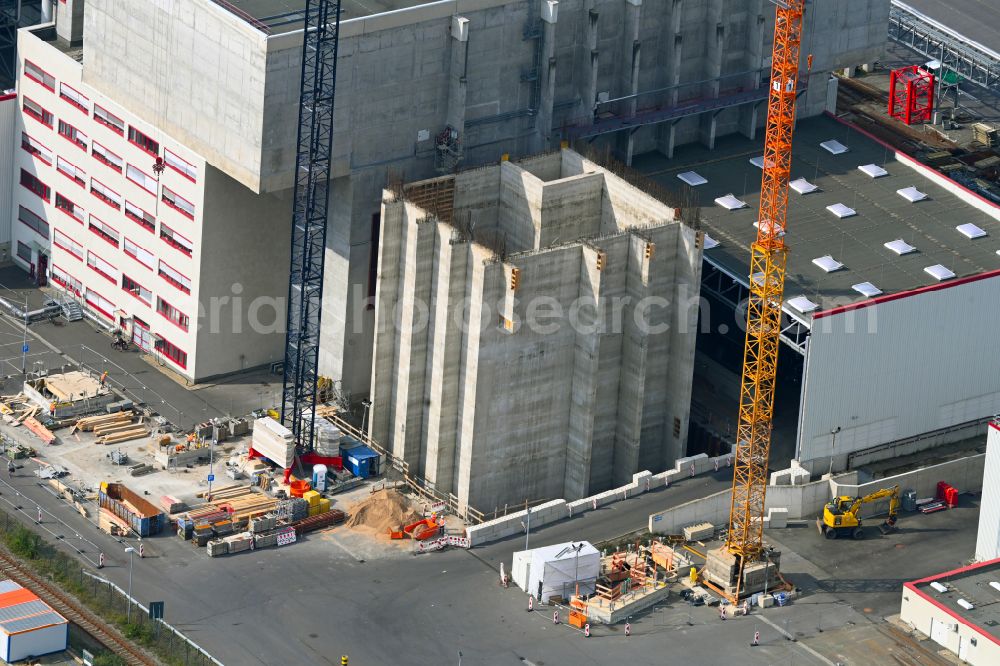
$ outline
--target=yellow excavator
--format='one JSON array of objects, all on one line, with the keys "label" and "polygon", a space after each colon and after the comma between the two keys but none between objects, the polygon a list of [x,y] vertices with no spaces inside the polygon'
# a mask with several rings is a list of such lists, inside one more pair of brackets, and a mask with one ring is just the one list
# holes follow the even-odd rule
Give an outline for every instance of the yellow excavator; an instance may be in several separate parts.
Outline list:
[{"label": "yellow excavator", "polygon": [[855,539],[862,539],[864,535],[862,520],[857,516],[862,506],[868,503],[888,498],[889,502],[888,517],[879,528],[882,534],[888,534],[896,531],[896,523],[900,502],[899,485],[888,488],[884,488],[863,497],[840,496],[834,498],[824,506],[822,519],[817,519],[817,525],[821,533],[828,539],[835,539],[839,536],[849,536]]}]

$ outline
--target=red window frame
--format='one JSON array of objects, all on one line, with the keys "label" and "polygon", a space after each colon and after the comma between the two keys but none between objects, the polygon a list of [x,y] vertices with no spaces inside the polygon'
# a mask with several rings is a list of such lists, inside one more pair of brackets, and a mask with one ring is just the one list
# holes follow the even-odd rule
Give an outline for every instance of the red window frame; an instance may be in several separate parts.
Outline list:
[{"label": "red window frame", "polygon": [[[122,245],[122,249],[125,254],[133,259],[141,265],[151,271],[156,270],[155,261],[155,256],[145,248],[143,248],[137,243],[125,237]],[[147,264],[135,253],[129,250],[125,241],[150,254],[151,256],[151,260],[154,261],[154,265]]]},{"label": "red window frame", "polygon": [[89,116],[91,110],[71,97],[66,95],[63,91],[64,88],[68,89],[84,100],[89,105],[90,102],[88,98],[71,86],[63,82],[60,82],[59,87],[59,97],[78,109],[82,111]]},{"label": "red window frame", "polygon": [[[59,173],[79,186],[86,189],[86,174],[80,169],[78,167],[61,156],[57,156],[56,168]],[[60,167],[63,162],[74,168],[74,175],[69,174]],[[82,178],[79,173],[84,173]]]},{"label": "red window frame", "polygon": [[[189,257],[193,255],[193,244],[188,238],[172,229],[161,222],[160,229],[160,238],[166,243]],[[190,248],[185,246],[177,241],[174,237],[180,237],[189,243]]]},{"label": "red window frame", "polygon": [[161,336],[154,344],[154,349],[182,369],[186,369],[187,359],[187,353]]},{"label": "red window frame", "polygon": [[[155,218],[146,211],[140,207],[131,202],[126,199],[125,201],[124,212],[125,216],[131,219],[140,225],[145,230],[155,233],[156,223]],[[139,216],[130,210],[130,206],[140,211],[144,216]],[[148,220],[144,218],[147,214],[150,219]]]},{"label": "red window frame", "polygon": [[[55,92],[55,78],[45,70],[29,60],[25,59],[24,64],[24,76],[40,84],[44,87],[53,92]],[[44,80],[37,77],[28,71],[29,65],[42,73],[43,78],[47,76],[52,79],[52,85],[47,84]]]},{"label": "red window frame", "polygon": [[105,194],[94,191],[94,183],[96,183],[102,188],[112,193],[121,200],[121,195],[110,188],[109,188],[95,178],[92,177],[90,191],[92,195],[116,210],[121,211],[121,204],[116,202]]},{"label": "red window frame", "polygon": [[[78,217],[73,213],[78,207],[81,211],[81,215],[85,215],[85,210],[67,197],[59,192],[56,192],[54,203],[55,207],[62,212],[81,224],[85,224],[85,219],[82,217]],[[67,207],[64,202],[72,207],[72,208]]]},{"label": "red window frame", "polygon": [[[151,290],[144,287],[134,279],[122,272],[121,286],[122,290],[138,300],[148,306],[152,306],[152,300],[153,296]],[[133,291],[130,287],[126,286],[126,281],[138,288],[140,291],[144,290],[149,293],[150,299],[148,302],[142,298],[139,292]]]},{"label": "red window frame", "polygon": [[[121,235],[116,229],[110,225],[106,225],[101,219],[91,214],[89,218],[87,226],[90,231],[101,238],[106,242],[112,245],[117,249],[119,248]],[[117,238],[111,236],[108,232],[103,229],[105,225],[117,235]],[[100,225],[100,227],[95,226],[93,223],[95,219]]]},{"label": "red window frame", "polygon": [[158,314],[169,321],[174,325],[186,332],[189,331],[190,321],[190,317],[186,315],[180,310],[166,301],[161,296],[157,296],[157,300],[156,309]]},{"label": "red window frame", "polygon": [[90,260],[91,255],[104,263],[111,265],[111,264],[102,258],[96,253],[89,249],[87,252],[87,262],[86,260],[87,267],[111,282],[117,285],[118,280],[91,263]]},{"label": "red window frame", "polygon": [[[191,206],[193,212],[196,209],[195,205],[172,190],[164,186],[161,189],[161,200],[169,207],[177,211],[189,219],[194,220],[194,212],[190,213],[174,203],[174,200],[180,199]],[[173,200],[168,200],[167,195],[168,191]]]},{"label": "red window frame", "polygon": [[[54,115],[44,107],[26,95],[24,95],[22,101],[22,111],[30,117],[51,129],[53,128],[54,119]],[[42,111],[40,115],[26,105],[27,102],[37,107]]]},{"label": "red window frame", "polygon": [[160,259],[157,269],[158,276],[185,294],[190,294],[190,287],[186,286],[178,280],[163,272],[163,266],[165,266],[179,275],[186,278],[190,283],[190,279],[183,275],[183,273],[175,269],[166,262]]},{"label": "red window frame", "polygon": [[[48,240],[50,228],[48,221],[43,218],[24,206],[19,204],[18,220],[39,235]],[[31,224],[23,219],[24,214],[30,215],[32,219]]]},{"label": "red window frame", "polygon": [[[78,296],[81,295],[82,282],[60,267],[53,263],[50,269],[50,279]],[[71,284],[56,273],[56,270],[64,274],[76,284]],[[79,289],[76,285],[79,285]]]},{"label": "red window frame", "polygon": [[[149,154],[155,156],[159,156],[159,142],[155,141],[143,132],[130,125],[128,131],[128,141]],[[155,149],[151,149],[150,146],[155,146]]]},{"label": "red window frame", "polygon": [[47,160],[40,150],[32,145],[32,141],[48,151],[50,156],[54,153],[46,146],[26,133],[22,131],[22,136],[21,145],[22,149],[34,158],[38,159],[51,167],[52,163],[51,157]]},{"label": "red window frame", "polygon": [[164,147],[164,163],[174,171],[178,173],[183,177],[192,182],[197,182],[196,176],[192,176],[168,161],[168,156],[177,161],[182,163],[197,173],[197,167],[168,149]]},{"label": "red window frame", "polygon": [[[125,123],[123,119],[112,113],[105,108],[95,103],[94,108],[93,117],[95,121],[107,127],[119,135],[124,136]],[[118,121],[121,125],[120,127],[98,116],[96,112],[99,108],[105,115]]]},{"label": "red window frame", "polygon": [[71,136],[63,131],[64,127],[69,128],[73,134],[82,134],[89,139],[89,137],[72,124],[60,118],[59,122],[59,126],[57,131],[60,136],[69,141],[74,145],[87,152],[89,145],[88,143],[80,140],[74,136]]},{"label": "red window frame", "polygon": [[101,307],[94,304],[85,297],[91,293],[92,293],[99,297],[104,301],[111,303],[110,299],[108,299],[95,290],[87,287],[84,299],[87,305],[106,317],[110,320],[114,321],[114,316],[112,313],[108,312]]},{"label": "red window frame", "polygon": [[[22,168],[20,171],[20,185],[48,203],[51,196],[51,187],[47,185],[36,176]],[[35,189],[36,185],[38,189]]]},{"label": "red window frame", "polygon": [[57,229],[53,232],[53,245],[54,245],[62,249],[79,260],[83,261],[84,258],[82,253],[84,249],[80,245],[80,254],[75,250],[67,245],[65,245],[59,241],[59,235],[65,236],[66,238],[75,243],[72,238]]},{"label": "red window frame", "polygon": [[[104,164],[108,167],[120,174],[123,170],[124,160],[117,154],[109,150],[97,141],[91,141],[91,154],[94,159]],[[121,163],[120,165],[116,164],[108,159],[104,155],[97,152],[98,147],[103,153],[113,156],[118,159]]]},{"label": "red window frame", "polygon": [[[125,170],[126,179],[139,186],[142,190],[155,197],[156,197],[156,186],[157,180],[133,164],[129,163]],[[133,169],[154,183],[152,191],[147,188],[145,183],[141,183],[130,175],[129,168]]]}]

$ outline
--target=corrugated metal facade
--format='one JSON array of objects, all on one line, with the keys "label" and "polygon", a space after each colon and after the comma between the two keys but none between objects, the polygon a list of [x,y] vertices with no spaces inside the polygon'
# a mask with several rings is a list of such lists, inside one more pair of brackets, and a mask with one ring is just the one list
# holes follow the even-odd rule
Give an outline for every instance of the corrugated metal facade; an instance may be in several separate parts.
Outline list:
[{"label": "corrugated metal facade", "polygon": [[[1000,275],[930,291],[816,319],[807,351],[799,424],[797,458],[805,461],[843,454],[1000,413],[1000,355],[996,354],[995,341],[1000,325],[1000,310],[997,306]],[[835,450],[831,451],[831,430],[838,428]]]},{"label": "corrugated metal facade", "polygon": [[989,427],[980,510],[980,514],[975,559],[980,562],[1000,558],[1000,425],[994,424]]},{"label": "corrugated metal facade", "polygon": [[15,130],[18,107],[16,95],[0,97],[0,248],[4,252],[0,257],[0,262],[6,262],[10,257],[10,247],[12,232],[13,204],[12,204],[15,168],[13,151],[20,140],[19,136],[15,137]]}]

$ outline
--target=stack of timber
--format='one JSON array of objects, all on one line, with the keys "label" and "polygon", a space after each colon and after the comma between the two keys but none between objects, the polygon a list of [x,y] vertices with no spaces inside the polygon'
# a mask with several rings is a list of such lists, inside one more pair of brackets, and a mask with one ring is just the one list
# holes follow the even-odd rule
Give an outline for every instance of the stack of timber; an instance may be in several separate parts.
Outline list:
[{"label": "stack of timber", "polygon": [[140,423],[133,423],[134,414],[130,409],[112,414],[108,414],[86,417],[78,420],[70,432],[81,431],[93,431],[97,437],[96,442],[100,444],[115,444],[149,436],[149,429]]}]

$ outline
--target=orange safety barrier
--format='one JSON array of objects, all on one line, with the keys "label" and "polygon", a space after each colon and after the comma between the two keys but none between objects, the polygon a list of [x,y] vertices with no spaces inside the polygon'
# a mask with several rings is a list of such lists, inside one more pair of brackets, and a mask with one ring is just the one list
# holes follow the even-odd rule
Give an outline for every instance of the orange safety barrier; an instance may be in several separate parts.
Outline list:
[{"label": "orange safety barrier", "polygon": [[570,611],[568,619],[568,624],[574,627],[582,629],[587,622],[587,618],[586,614],[576,611]]}]

